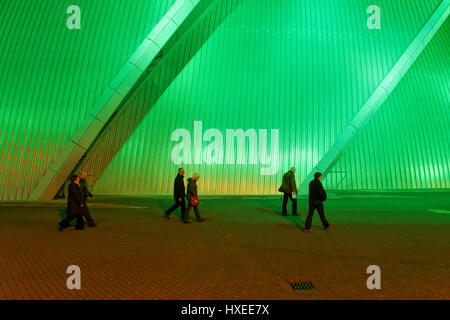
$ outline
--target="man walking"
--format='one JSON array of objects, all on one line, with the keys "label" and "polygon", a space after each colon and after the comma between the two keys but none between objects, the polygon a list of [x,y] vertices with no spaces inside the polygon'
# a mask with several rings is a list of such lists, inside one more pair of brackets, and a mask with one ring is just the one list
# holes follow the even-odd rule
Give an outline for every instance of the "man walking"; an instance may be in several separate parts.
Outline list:
[{"label": "man walking", "polygon": [[284,193],[283,199],[282,210],[282,216],[287,216],[287,210],[286,206],[289,198],[292,203],[292,212],[293,216],[297,216],[297,202],[296,195],[298,191],[296,186],[295,175],[296,170],[293,166],[288,172],[283,175],[282,185],[280,186],[279,191]]},{"label": "man walking", "polygon": [[186,209],[185,196],[185,191],[184,176],[185,172],[183,168],[179,168],[177,177],[175,178],[174,183],[174,195],[175,203],[171,208],[166,211],[165,212],[165,218],[169,219],[170,218],[170,214],[179,207],[181,208],[181,218],[183,222]]},{"label": "man walking", "polygon": [[322,177],[322,173],[318,172],[314,176],[314,180],[311,181],[309,185],[309,209],[307,218],[305,224],[305,233],[311,233],[311,227],[313,214],[315,209],[317,209],[322,223],[327,232],[333,225],[329,224],[325,217],[324,212],[323,202],[325,201],[327,196],[325,191],[320,181]]},{"label": "man walking", "polygon": [[190,223],[189,218],[189,213],[191,208],[193,208],[198,222],[203,222],[204,220],[200,215],[198,207],[199,202],[198,199],[197,185],[196,183],[199,179],[200,178],[198,173],[195,173],[192,178],[189,178],[188,181],[187,193],[188,205],[183,222],[187,224],[189,224]]}]

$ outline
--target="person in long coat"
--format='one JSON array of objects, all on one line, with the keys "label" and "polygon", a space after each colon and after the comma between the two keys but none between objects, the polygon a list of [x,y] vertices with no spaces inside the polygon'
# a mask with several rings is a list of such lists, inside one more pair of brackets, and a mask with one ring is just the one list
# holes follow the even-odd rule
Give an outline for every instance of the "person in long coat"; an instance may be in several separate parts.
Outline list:
[{"label": "person in long coat", "polygon": [[297,217],[297,202],[296,195],[298,192],[295,179],[295,174],[296,170],[293,166],[290,171],[289,171],[283,175],[282,185],[280,186],[279,191],[284,193],[282,205],[282,216],[287,216],[287,203],[290,198],[292,205],[292,215]]},{"label": "person in long coat", "polygon": [[70,226],[70,222],[74,219],[76,219],[76,225],[75,229],[80,230],[84,230],[84,222],[83,215],[88,208],[87,207],[86,202],[83,196],[83,192],[82,188],[80,184],[80,177],[74,174],[71,178],[71,182],[69,186],[68,192],[67,213],[67,217],[60,222],[58,228],[61,231],[66,228]]}]

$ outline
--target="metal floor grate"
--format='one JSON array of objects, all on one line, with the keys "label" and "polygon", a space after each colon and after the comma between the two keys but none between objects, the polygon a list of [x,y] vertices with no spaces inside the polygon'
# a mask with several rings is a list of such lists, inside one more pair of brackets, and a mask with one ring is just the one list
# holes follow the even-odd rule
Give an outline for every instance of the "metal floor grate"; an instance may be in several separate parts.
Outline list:
[{"label": "metal floor grate", "polygon": [[316,289],[312,283],[313,282],[307,281],[309,282],[301,282],[291,283],[291,286],[293,290],[314,290]]}]

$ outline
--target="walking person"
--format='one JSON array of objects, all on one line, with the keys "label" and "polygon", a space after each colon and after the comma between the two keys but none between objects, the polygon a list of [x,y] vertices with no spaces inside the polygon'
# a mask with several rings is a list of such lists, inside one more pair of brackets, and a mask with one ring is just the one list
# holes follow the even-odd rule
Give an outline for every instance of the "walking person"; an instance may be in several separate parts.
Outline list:
[{"label": "walking person", "polygon": [[184,176],[185,172],[183,168],[179,168],[178,173],[174,181],[174,195],[175,203],[172,207],[165,211],[165,218],[169,219],[170,218],[170,214],[179,207],[180,207],[181,211],[181,220],[184,221],[184,217],[186,209],[185,195],[185,191]]},{"label": "walking person", "polygon": [[191,208],[193,208],[198,222],[203,222],[204,220],[200,215],[198,207],[199,203],[198,197],[197,186],[196,182],[198,181],[200,177],[198,173],[195,173],[192,178],[188,178],[187,194],[188,204],[184,218],[183,222],[187,224],[189,224],[190,223],[189,218],[189,213]]},{"label": "walking person", "polygon": [[328,231],[332,226],[326,219],[324,212],[324,208],[323,203],[326,200],[327,196],[321,182],[322,174],[318,171],[314,176],[314,180],[311,181],[309,185],[309,209],[307,218],[305,224],[305,233],[311,233],[311,228],[313,213],[316,208],[318,212],[323,225],[324,229]]},{"label": "walking person", "polygon": [[[80,184],[82,191],[83,197],[86,203],[87,203],[88,197],[90,197],[93,199],[95,198],[93,194],[89,190],[87,182],[86,183],[87,176],[85,172],[81,172],[79,175],[80,180]],[[84,209],[83,214],[83,215],[86,220],[88,224],[88,227],[94,227],[98,224],[94,222],[94,221],[86,205],[85,211]]]},{"label": "walking person", "polygon": [[68,192],[67,213],[67,217],[60,222],[58,228],[61,231],[66,228],[70,226],[70,222],[74,219],[76,219],[76,225],[75,229],[80,230],[84,230],[84,225],[83,214],[87,207],[83,195],[79,176],[73,175],[71,178],[71,182],[69,186]]},{"label": "walking person", "polygon": [[297,201],[296,196],[298,191],[296,186],[295,175],[296,170],[293,166],[288,172],[283,175],[282,185],[280,186],[279,191],[284,193],[283,197],[282,212],[282,216],[287,216],[287,204],[289,198],[292,203],[292,216],[298,216],[297,211]]}]

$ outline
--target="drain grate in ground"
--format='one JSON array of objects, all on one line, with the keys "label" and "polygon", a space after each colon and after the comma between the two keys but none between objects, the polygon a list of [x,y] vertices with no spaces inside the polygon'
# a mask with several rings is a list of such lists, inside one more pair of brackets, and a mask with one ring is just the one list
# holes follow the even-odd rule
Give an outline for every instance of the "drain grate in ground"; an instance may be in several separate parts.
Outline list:
[{"label": "drain grate in ground", "polygon": [[291,283],[291,286],[293,290],[314,290],[316,289],[312,283],[312,282],[308,281],[310,282],[299,282]]}]

